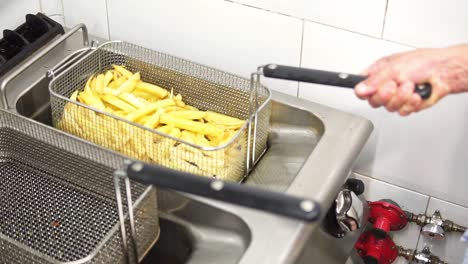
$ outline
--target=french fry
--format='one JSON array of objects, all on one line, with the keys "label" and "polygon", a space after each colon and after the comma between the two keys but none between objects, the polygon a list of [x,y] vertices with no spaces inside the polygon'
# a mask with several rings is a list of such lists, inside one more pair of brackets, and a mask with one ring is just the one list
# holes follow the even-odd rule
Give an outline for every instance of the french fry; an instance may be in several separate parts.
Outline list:
[{"label": "french fry", "polygon": [[164,110],[163,108],[159,108],[144,124],[144,126],[149,128],[153,129],[159,125],[159,122],[160,116],[163,112],[164,114]]},{"label": "french fry", "polygon": [[185,105],[183,108],[187,110],[198,111],[199,111],[197,108],[189,105]]},{"label": "french fry", "polygon": [[132,112],[127,115],[126,119],[130,121],[134,121],[142,117],[143,116],[150,114],[156,111],[158,108],[172,105],[176,105],[175,104],[174,100],[170,99],[164,99],[147,105]]},{"label": "french fry", "polygon": [[162,114],[160,117],[160,123],[167,124],[171,124],[178,128],[191,131],[196,133],[200,133],[206,135],[215,136],[222,135],[223,131],[223,130],[211,124],[207,123],[203,124],[195,121],[185,119],[171,116],[172,115],[166,114]]},{"label": "french fry", "polygon": [[196,144],[200,146],[211,146],[210,143],[203,134],[198,134],[200,133],[196,134]]},{"label": "french fry", "polygon": [[114,78],[114,72],[113,70],[109,70],[107,71],[106,72],[104,78],[104,87],[107,87],[109,84]]},{"label": "french fry", "polygon": [[185,111],[185,108],[180,107],[176,105],[172,106],[165,107],[165,111],[168,113],[179,111]]},{"label": "french fry", "polygon": [[145,116],[137,120],[137,123],[144,125],[151,117],[152,116]]},{"label": "french fry", "polygon": [[158,131],[165,134],[169,134],[174,127],[173,125],[164,125],[166,126],[162,126],[156,129]]},{"label": "french fry", "polygon": [[233,132],[228,130],[229,131],[226,131],[223,137],[218,144],[218,146],[222,146],[228,143],[232,138],[234,134]]},{"label": "french fry", "polygon": [[130,104],[136,108],[141,108],[145,106],[146,104],[142,101],[140,100],[132,94],[124,92],[117,96],[121,99]]},{"label": "french fry", "polygon": [[115,70],[120,73],[120,74],[128,79],[130,79],[133,75],[133,74],[122,66],[116,65],[112,65]]},{"label": "french fry", "polygon": [[115,89],[119,87],[117,86],[115,81],[111,81],[107,86],[107,87],[104,88],[110,88]]},{"label": "french fry", "polygon": [[180,118],[187,119],[191,120],[202,119],[205,117],[206,113],[201,111],[194,111],[186,110],[182,109],[181,111],[168,112],[169,115]]},{"label": "french fry", "polygon": [[121,76],[116,79],[114,79],[114,83],[116,84],[114,84],[115,88],[119,88],[126,80],[127,82],[127,79],[125,77]]},{"label": "french fry", "polygon": [[180,138],[181,134],[181,130],[177,128],[173,128],[169,133],[169,135],[176,138]]},{"label": "french fry", "polygon": [[97,78],[96,76],[96,81],[94,89],[98,94],[102,94],[103,92],[103,88],[105,87],[104,82],[105,81],[104,78],[105,78],[104,74],[98,74]]},{"label": "french fry", "polygon": [[85,85],[85,87],[91,87],[91,82],[94,78],[94,74],[92,74],[88,79]]},{"label": "french fry", "polygon": [[78,91],[77,89],[75,92],[74,91],[70,97],[71,100],[73,101],[77,101]]},{"label": "french fry", "polygon": [[136,108],[117,97],[113,95],[109,94],[103,94],[105,95],[101,95],[102,100],[111,105],[124,111],[130,112],[131,111],[136,110]]},{"label": "french fry", "polygon": [[205,151],[186,144],[177,144],[176,138],[201,147],[218,147],[228,143],[245,123],[243,120],[211,111],[201,111],[196,108],[185,103],[181,94],[174,94],[173,89],[168,90],[153,84],[143,82],[139,72],[133,73],[119,65],[113,65],[113,69],[97,74],[90,75],[87,80],[83,91],[76,90],[69,98],[119,117],[156,130],[173,138],[168,138],[147,130],[142,130],[128,123],[119,121],[114,118],[71,104],[66,105],[62,118],[56,125],[61,129],[91,141],[140,160],[157,163],[197,174],[216,176],[220,179],[231,179],[232,169],[227,165],[228,159],[237,157],[244,159],[243,147],[247,140],[245,134],[240,135],[240,140],[224,149],[215,151]]},{"label": "french fry", "polygon": [[93,78],[91,81],[89,86],[92,91],[94,92],[95,90],[97,78]]},{"label": "french fry", "polygon": [[81,101],[88,105],[98,109],[100,110],[104,110],[105,108],[104,104],[103,103],[100,99],[100,98],[96,96],[90,91],[84,91],[79,94],[80,100]]},{"label": "french fry", "polygon": [[189,131],[185,130],[184,130],[180,133],[180,137],[178,137],[182,140],[192,144],[196,144],[195,141],[195,134]]},{"label": "french fry", "polygon": [[130,93],[134,90],[140,79],[140,73],[138,72],[133,75],[127,80],[123,83],[116,89],[120,92],[119,93],[127,92],[125,93]]},{"label": "french fry", "polygon": [[182,101],[182,97],[181,94],[178,94],[178,95],[174,97],[174,101],[175,101],[177,106],[181,107],[185,107],[187,105]]},{"label": "french fry", "polygon": [[114,114],[122,118],[125,118],[128,113],[128,112],[121,110],[116,110],[118,111],[114,111]]},{"label": "french fry", "polygon": [[137,89],[133,91],[133,94],[138,97],[148,100],[155,99],[155,100],[159,100],[159,98],[152,94],[142,91],[138,90],[138,86]]},{"label": "french fry", "polygon": [[118,71],[114,70],[113,73],[113,81],[116,81],[119,77],[120,79],[121,75]]},{"label": "french fry", "polygon": [[238,129],[242,127],[244,125],[245,121],[233,117],[218,113],[210,111],[206,111],[206,115],[204,119],[209,122],[218,125],[228,126],[232,128]]},{"label": "french fry", "polygon": [[156,85],[148,83],[142,81],[140,82],[139,82],[136,88],[138,90],[154,95],[160,98],[164,98],[168,95],[168,91]]}]

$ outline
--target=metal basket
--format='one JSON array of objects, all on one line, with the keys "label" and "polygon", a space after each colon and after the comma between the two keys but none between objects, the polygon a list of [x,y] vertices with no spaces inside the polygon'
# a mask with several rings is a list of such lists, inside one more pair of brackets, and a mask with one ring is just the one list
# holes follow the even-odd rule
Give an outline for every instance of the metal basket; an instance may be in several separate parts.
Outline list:
[{"label": "metal basket", "polygon": [[[90,144],[61,132],[4,111],[0,112],[0,263],[126,263],[126,258],[119,227],[119,216],[117,210],[113,179],[114,170],[120,168],[125,159],[124,156]],[[155,243],[159,235],[159,226],[155,188],[132,182],[131,187],[138,246],[138,251],[143,253]]]},{"label": "metal basket", "polygon": [[[50,86],[53,123],[55,127],[95,143],[114,150],[136,159],[195,174],[214,177],[225,180],[241,181],[266,149],[271,108],[269,90],[257,82],[182,59],[127,43],[118,41],[113,41],[104,44],[53,79]],[[229,143],[219,147],[201,147],[169,136],[135,123],[69,99],[72,93],[78,89],[82,90],[89,76],[111,69],[113,64],[123,65],[132,72],[140,72],[142,80],[166,88],[182,95],[186,103],[199,109],[218,112],[248,121],[233,138]]]}]

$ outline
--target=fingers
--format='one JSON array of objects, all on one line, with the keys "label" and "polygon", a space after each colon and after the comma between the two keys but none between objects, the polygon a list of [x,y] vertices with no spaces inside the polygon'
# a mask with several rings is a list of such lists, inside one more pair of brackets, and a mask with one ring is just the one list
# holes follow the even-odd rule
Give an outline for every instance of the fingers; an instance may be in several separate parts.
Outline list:
[{"label": "fingers", "polygon": [[395,82],[391,81],[384,84],[373,96],[368,99],[369,103],[372,107],[377,108],[375,107],[385,106],[389,103],[396,93],[397,88],[397,84]]},{"label": "fingers", "polygon": [[398,109],[398,113],[402,116],[406,116],[414,112],[418,112],[424,109],[428,108],[432,106],[445,96],[449,94],[449,87],[443,82],[438,79],[433,78],[431,82],[432,88],[432,93],[430,98],[423,100],[418,94],[414,93],[414,87],[412,88],[411,97],[407,100],[405,104]]},{"label": "fingers", "polygon": [[[387,69],[383,70],[376,74],[371,76],[359,84],[355,88],[355,92],[357,96],[361,99],[367,99],[375,95],[381,88],[386,86],[388,82],[392,82],[393,71],[392,67]],[[390,89],[387,85],[386,90]]]},{"label": "fingers", "polygon": [[373,87],[367,85],[365,81],[357,85],[354,90],[358,98],[362,99],[366,99],[371,96],[376,92],[377,92],[377,88],[375,86]]},{"label": "fingers", "polygon": [[411,82],[405,82],[397,88],[397,91],[395,96],[393,96],[389,103],[385,106],[386,108],[389,112],[393,112],[397,111],[405,105],[410,99],[414,90],[414,84]]},{"label": "fingers", "polygon": [[418,108],[419,110],[422,101],[421,97],[418,94],[412,93],[409,99],[398,111],[398,112],[400,115],[401,116],[407,116],[414,112],[419,111]]}]

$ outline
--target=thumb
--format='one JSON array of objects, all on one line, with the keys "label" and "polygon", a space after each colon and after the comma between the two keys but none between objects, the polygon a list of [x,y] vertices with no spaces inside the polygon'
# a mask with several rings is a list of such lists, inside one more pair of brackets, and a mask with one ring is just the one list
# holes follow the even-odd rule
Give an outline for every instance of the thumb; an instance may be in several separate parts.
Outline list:
[{"label": "thumb", "polygon": [[377,90],[377,88],[370,86],[367,84],[366,80],[357,85],[354,90],[356,95],[360,98],[363,99],[364,99],[374,94]]}]

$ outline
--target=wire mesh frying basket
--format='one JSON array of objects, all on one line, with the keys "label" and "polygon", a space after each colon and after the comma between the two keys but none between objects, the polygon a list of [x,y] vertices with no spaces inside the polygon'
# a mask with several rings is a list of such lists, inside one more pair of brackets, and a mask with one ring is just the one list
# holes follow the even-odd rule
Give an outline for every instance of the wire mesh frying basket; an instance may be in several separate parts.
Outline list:
[{"label": "wire mesh frying basket", "polygon": [[[62,130],[110,149],[117,151],[135,159],[199,175],[208,176],[224,180],[241,181],[266,149],[271,110],[270,91],[258,82],[221,71],[186,60],[120,41],[111,41],[103,44],[52,80],[50,86],[52,114],[54,126]],[[87,80],[92,74],[101,73],[112,68],[113,64],[122,65],[132,72],[140,72],[143,81],[157,85],[182,95],[186,103],[201,110],[208,110],[224,114],[247,121],[232,139],[223,146],[213,147],[203,147],[167,135],[155,130],[69,99],[74,91],[83,89]]]},{"label": "wire mesh frying basket", "polygon": [[[128,257],[135,260],[135,255],[127,256],[123,249],[113,179],[113,172],[120,167],[126,158],[122,155],[112,152],[33,121],[0,110],[0,263],[120,263],[125,263]],[[130,186],[133,203],[132,218],[135,222],[138,244],[138,249],[130,252],[144,252],[152,247],[159,235],[159,224],[155,188],[133,182]]]}]

